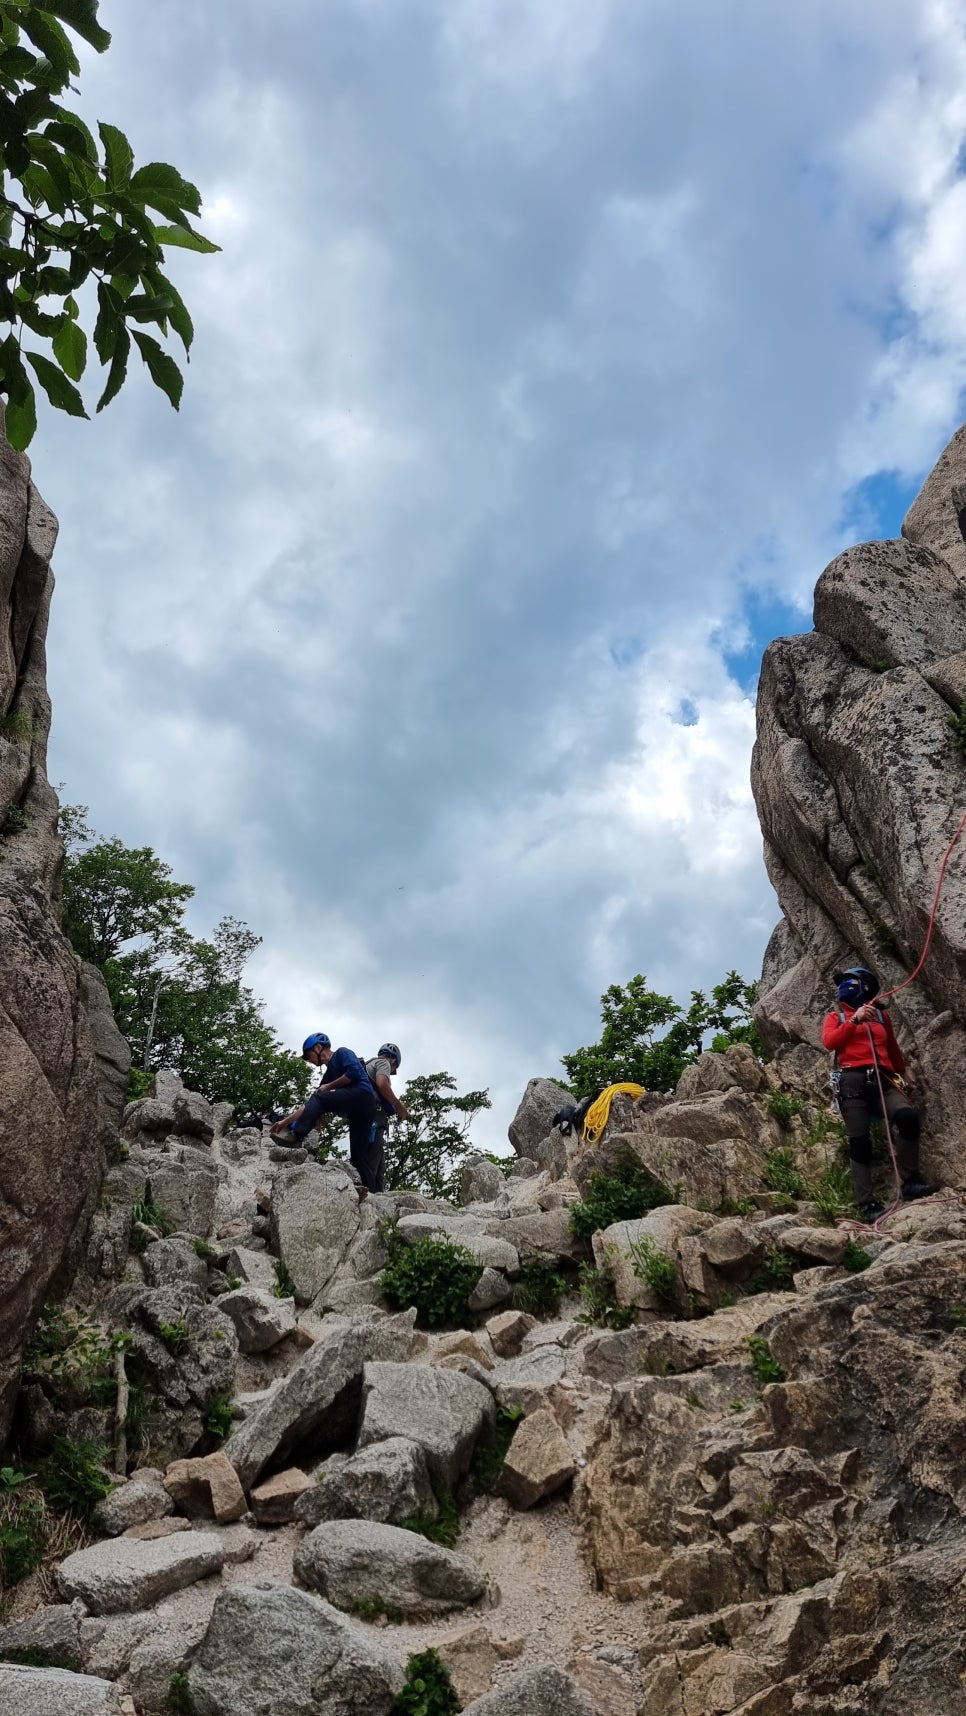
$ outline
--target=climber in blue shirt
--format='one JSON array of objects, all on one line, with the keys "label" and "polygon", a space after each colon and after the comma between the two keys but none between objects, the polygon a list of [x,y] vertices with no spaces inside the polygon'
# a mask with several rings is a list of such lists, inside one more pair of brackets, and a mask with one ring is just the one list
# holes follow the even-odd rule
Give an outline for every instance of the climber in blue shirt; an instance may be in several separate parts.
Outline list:
[{"label": "climber in blue shirt", "polygon": [[302,1107],[271,1129],[273,1142],[295,1147],[302,1144],[310,1131],[328,1114],[340,1114],[348,1120],[350,1161],[358,1173],[366,1192],[378,1190],[378,1167],[370,1140],[370,1134],[377,1107],[376,1095],[363,1064],[350,1049],[343,1047],[334,1050],[326,1033],[316,1032],[305,1039],[301,1057],[316,1067],[325,1066],[322,1083]]}]

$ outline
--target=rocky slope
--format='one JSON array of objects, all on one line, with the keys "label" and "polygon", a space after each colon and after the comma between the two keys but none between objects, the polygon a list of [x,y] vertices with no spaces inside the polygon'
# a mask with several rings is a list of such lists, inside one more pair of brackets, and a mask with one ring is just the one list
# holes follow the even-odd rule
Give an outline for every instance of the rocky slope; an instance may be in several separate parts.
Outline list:
[{"label": "rocky slope", "polygon": [[99,1190],[110,1146],[110,1122],[120,1114],[129,1056],[113,1022],[100,974],[79,964],[60,931],[56,896],[63,851],[57,833],[57,802],[44,771],[50,708],[46,689],[44,643],[53,580],[49,565],[58,526],[30,480],[29,460],[9,449],[0,432],[0,1068],[0,1445],[8,1430],[21,1348],[52,1282],[69,1279],[76,1246]]},{"label": "rocky slope", "polygon": [[[609,1128],[593,1148],[550,1130],[533,1085],[513,1125],[518,1151],[508,1177],[483,1159],[466,1165],[460,1208],[401,1192],[363,1199],[348,1168],[279,1149],[257,1132],[224,1132],[225,1116],[163,1075],[156,1096],[125,1112],[125,1157],[107,1176],[74,1291],[78,1329],[123,1330],[123,1402],[66,1379],[62,1341],[33,1348],[17,1411],[18,1461],[34,1470],[61,1437],[95,1437],[111,1454],[115,1480],[91,1527],[6,1595],[0,1638],[0,1716],[193,1709],[205,1716],[388,1716],[410,1656],[432,1643],[450,1665],[464,1708],[478,1716],[784,1716],[784,1712],[952,1712],[964,1708],[957,1587],[966,1568],[961,1379],[966,1331],[966,1216],[953,1196],[901,1213],[857,1250],[849,1227],[822,1221],[830,1141],[821,1091],[803,1078],[793,1113],[775,1099],[779,1075],[739,1047],[689,1068],[675,1097],[616,1103]],[[477,1263],[463,1327],[423,1331],[380,1291],[387,1257],[431,1234],[460,1242]],[[592,1250],[572,1235],[570,1211],[634,1164],[676,1180],[669,1204],[594,1232]],[[536,1260],[563,1276],[564,1303],[536,1317],[513,1304]],[[819,1197],[784,1198],[765,1183],[793,1157]],[[580,1260],[596,1289],[600,1327],[575,1291]],[[632,1266],[635,1252],[664,1260],[658,1275]]]},{"label": "rocky slope", "polygon": [[[790,1042],[817,1043],[833,969],[859,960],[877,970],[891,988],[908,975],[923,945],[942,856],[966,807],[966,756],[952,724],[966,697],[966,427],[953,438],[904,521],[901,540],[850,547],[823,572],[815,591],[814,632],[773,642],[765,653],[758,697],[758,737],[751,771],[769,871],[784,915],[766,953],[759,1006],[760,1029],[771,1049]],[[920,978],[896,1000],[895,1012],[929,1108],[925,1160],[944,1184],[966,1185],[962,1139],[966,1113],[966,838],[953,853],[929,959]]]}]

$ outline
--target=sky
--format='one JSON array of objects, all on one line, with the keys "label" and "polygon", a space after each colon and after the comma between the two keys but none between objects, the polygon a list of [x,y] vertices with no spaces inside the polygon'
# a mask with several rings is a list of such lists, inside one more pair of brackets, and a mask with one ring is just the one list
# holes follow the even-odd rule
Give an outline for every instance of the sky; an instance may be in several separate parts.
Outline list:
[{"label": "sky", "polygon": [[689,0],[216,0],[136,6],[101,0],[111,50],[83,56],[81,109],[126,130],[139,163],[165,159],[198,184],[218,256],[167,255],[197,328],[180,415],[139,373],[90,425],[45,415],[31,451],[36,482],[62,522],[48,660],[54,709],[50,775],[100,832],[154,847],[196,891],[189,923],[201,935],[230,912],[264,937],[247,975],[286,1044],[316,1029],[369,1054],[387,1037],[402,1045],[402,1075],[448,1069],[462,1089],[488,1087],[494,1105],[473,1136],[498,1149],[528,1077],[559,1074],[561,1054],[598,1038],[600,992],[637,974],[682,1000],[735,968],[753,978],[777,917],[748,780],[758,665],[769,638],[809,628],[815,578],[847,543],[897,533],[904,510],[962,415],[966,374],[966,7],[961,0]]}]

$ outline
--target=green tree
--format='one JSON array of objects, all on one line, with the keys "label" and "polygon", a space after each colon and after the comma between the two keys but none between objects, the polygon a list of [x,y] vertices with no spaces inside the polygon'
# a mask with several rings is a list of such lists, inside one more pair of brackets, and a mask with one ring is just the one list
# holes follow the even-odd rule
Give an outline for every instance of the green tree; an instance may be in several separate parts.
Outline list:
[{"label": "green tree", "polygon": [[576,1096],[587,1096],[610,1083],[635,1082],[652,1091],[672,1091],[685,1067],[699,1057],[709,1033],[716,1033],[710,1046],[720,1050],[735,1042],[746,1042],[760,1055],[761,1045],[751,1014],[758,985],[746,982],[733,970],[711,992],[710,1000],[702,991],[691,991],[691,1003],[686,1012],[673,998],[648,990],[646,977],[638,974],[624,986],[612,985],[601,998],[602,1035],[598,1043],[561,1057]]},{"label": "green tree", "polygon": [[155,949],[182,926],[184,903],[195,894],[192,886],[173,882],[170,867],[156,856],[152,848],[127,849],[117,837],[97,841],[88,826],[86,806],[64,806],[60,813],[60,827],[67,849],[62,880],[63,928],[79,955],[102,968],[116,959],[122,947],[137,937],[149,937]]},{"label": "green tree", "polygon": [[183,924],[184,903],[195,893],[192,887],[172,881],[170,868],[150,848],[128,849],[118,838],[98,839],[87,823],[86,807],[65,807],[61,813],[61,828],[67,848],[63,878],[64,928],[77,952],[103,970],[117,1022],[139,1069],[148,1073],[166,1067],[176,1070],[187,1086],[215,1100],[227,1100],[247,1111],[291,1106],[304,1099],[312,1073],[300,1057],[285,1050],[264,1019],[262,1005],[242,980],[245,964],[262,939],[239,920],[226,916],[209,940],[192,937]]},{"label": "green tree", "polygon": [[398,1125],[390,1135],[387,1151],[385,1184],[388,1190],[413,1188],[433,1198],[452,1198],[456,1195],[460,1166],[471,1148],[468,1135],[475,1115],[491,1107],[487,1090],[478,1090],[457,1096],[457,1081],[445,1071],[409,1079],[401,1098],[409,1111],[409,1118]]},{"label": "green tree", "polygon": [[88,416],[79,387],[88,362],[88,340],[78,296],[95,287],[97,309],[92,331],[95,353],[107,374],[96,406],[98,412],[114,398],[126,378],[132,338],[152,380],[178,409],[184,380],[176,362],[147,328],[178,337],[187,355],[193,338],[192,320],[181,296],[164,271],[166,245],[209,253],[219,249],[191,225],[201,208],[200,192],[171,165],[152,161],[136,169],[128,137],[112,123],[98,123],[98,138],[62,98],[73,93],[80,66],[70,32],[100,53],[112,40],[97,20],[98,0],[2,0],[0,7],[0,336],[0,391],[6,398],[6,434],[12,445],[25,449],[36,429],[35,378],[54,407],[76,417]]}]

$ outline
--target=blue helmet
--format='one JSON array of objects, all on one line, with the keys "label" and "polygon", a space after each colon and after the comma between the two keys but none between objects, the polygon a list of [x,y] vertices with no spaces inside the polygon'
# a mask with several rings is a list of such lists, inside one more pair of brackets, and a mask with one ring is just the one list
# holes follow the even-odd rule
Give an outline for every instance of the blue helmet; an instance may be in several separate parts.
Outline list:
[{"label": "blue helmet", "polygon": [[302,1058],[305,1058],[311,1050],[318,1046],[329,1047],[331,1046],[330,1038],[324,1032],[317,1032],[308,1036],[305,1040],[302,1047]]},{"label": "blue helmet", "polygon": [[394,1060],[397,1068],[401,1065],[401,1054],[397,1044],[388,1042],[381,1045],[378,1052],[380,1057],[387,1057]]},{"label": "blue helmet", "polygon": [[880,986],[879,980],[874,972],[865,967],[857,966],[834,974],[837,996],[840,1002],[854,1007],[872,999],[878,993]]}]

